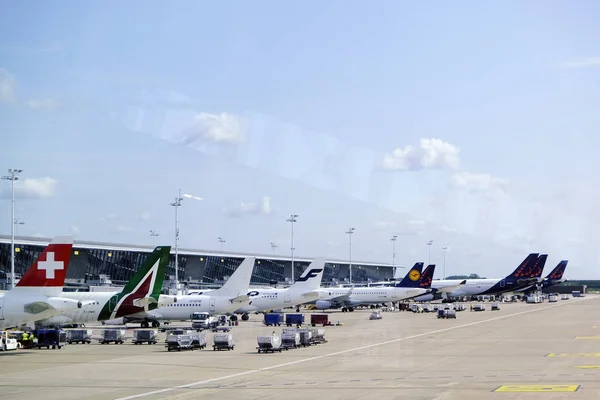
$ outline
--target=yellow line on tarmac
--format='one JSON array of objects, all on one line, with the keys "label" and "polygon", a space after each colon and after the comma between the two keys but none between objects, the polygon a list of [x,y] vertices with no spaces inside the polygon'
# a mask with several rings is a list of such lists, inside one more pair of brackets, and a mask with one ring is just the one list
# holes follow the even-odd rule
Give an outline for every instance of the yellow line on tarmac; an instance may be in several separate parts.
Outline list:
[{"label": "yellow line on tarmac", "polygon": [[494,390],[493,392],[574,392],[579,389],[580,385],[553,385],[547,384],[549,385],[503,385]]}]

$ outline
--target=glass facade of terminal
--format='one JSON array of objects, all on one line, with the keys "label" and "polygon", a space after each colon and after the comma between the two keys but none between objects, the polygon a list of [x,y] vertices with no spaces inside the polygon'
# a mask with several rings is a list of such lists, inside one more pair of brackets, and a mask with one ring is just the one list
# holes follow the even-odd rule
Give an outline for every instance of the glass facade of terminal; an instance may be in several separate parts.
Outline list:
[{"label": "glass facade of terminal", "polygon": [[[108,276],[114,284],[123,284],[131,278],[148,255],[150,251],[100,249],[81,247],[74,247],[67,275],[68,282],[85,283],[102,275]],[[179,281],[210,284],[220,284],[230,276],[243,260],[242,257],[227,256],[201,255],[180,252],[178,256],[179,272]],[[282,260],[257,257],[252,279],[252,284],[267,284],[277,282],[282,282],[291,277],[291,260]],[[21,277],[43,250],[44,245],[22,244],[16,243],[15,248],[15,272],[17,279]],[[353,264],[353,279],[355,283],[388,279],[392,276],[392,269],[388,267],[369,266]],[[348,278],[348,264],[327,263],[324,272],[323,283],[338,281],[342,282]],[[0,243],[0,281],[5,283],[10,276],[10,243]],[[295,280],[299,277],[310,262],[304,261],[294,261]],[[172,253],[166,279],[175,275],[175,257]]]}]

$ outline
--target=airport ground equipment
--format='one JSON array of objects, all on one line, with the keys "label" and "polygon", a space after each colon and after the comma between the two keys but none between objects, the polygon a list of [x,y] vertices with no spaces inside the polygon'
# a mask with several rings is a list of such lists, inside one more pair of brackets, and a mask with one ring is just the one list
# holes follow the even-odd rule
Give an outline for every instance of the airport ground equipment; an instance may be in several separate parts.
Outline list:
[{"label": "airport ground equipment", "polygon": [[192,338],[192,344],[194,348],[202,349],[206,348],[207,344],[206,334],[202,332],[198,333],[193,333],[190,335]]},{"label": "airport ground equipment", "polygon": [[414,313],[421,313],[423,312],[423,308],[420,304],[414,303],[413,302],[410,306],[410,311],[412,311]]},{"label": "airport ground equipment", "polygon": [[439,309],[437,313],[437,318],[440,319],[456,319],[456,311],[453,309]]},{"label": "airport ground equipment", "polygon": [[500,310],[499,304],[497,303],[493,303],[491,306],[491,311],[496,311]]},{"label": "airport ground equipment", "polygon": [[541,303],[543,302],[543,298],[540,296],[535,295],[531,295],[526,297],[526,303],[534,304],[537,303]]},{"label": "airport ground equipment", "polygon": [[561,300],[569,300],[569,295],[567,294],[562,294],[561,296]]},{"label": "airport ground equipment", "polygon": [[464,304],[456,304],[455,303],[454,308],[457,312],[464,311],[466,308]]},{"label": "airport ground equipment", "polygon": [[213,338],[213,351],[220,350],[234,350],[235,345],[235,341],[232,334],[215,334]]},{"label": "airport ground equipment", "polygon": [[306,328],[284,328],[281,335],[289,333],[299,333],[299,346],[305,347],[313,345],[313,331]]},{"label": "airport ground equipment", "polygon": [[178,335],[168,335],[166,342],[166,347],[169,352],[171,351],[192,350],[194,349],[193,343],[193,339],[191,335],[180,334]]},{"label": "airport ground equipment", "polygon": [[116,344],[123,344],[125,339],[126,331],[125,329],[104,329],[102,332],[102,338],[100,339],[100,343],[103,344],[115,343]]},{"label": "airport ground equipment", "polygon": [[206,329],[213,329],[219,325],[219,318],[211,316],[208,312],[194,312],[190,317],[192,324],[192,329],[199,331]]},{"label": "airport ground equipment", "polygon": [[210,330],[213,332],[230,332],[231,330],[232,329],[228,326],[219,326],[212,329]]},{"label": "airport ground equipment", "polygon": [[290,327],[296,325],[296,326],[300,325],[300,326],[304,324],[304,314],[286,314],[285,321],[286,326]]},{"label": "airport ground equipment", "polygon": [[264,316],[264,324],[267,326],[280,326],[282,322],[282,314],[278,313],[265,313]]},{"label": "airport ground equipment", "polygon": [[5,331],[0,331],[0,351],[4,351],[17,350],[18,346],[18,340],[9,333],[11,332]]},{"label": "airport ground equipment", "polygon": [[43,347],[55,349],[57,348],[60,349],[67,344],[67,335],[65,331],[61,329],[37,329],[34,334],[37,339],[37,344],[34,345],[39,349]]},{"label": "airport ground equipment", "polygon": [[558,296],[553,294],[548,296],[548,301],[552,303],[557,302],[558,300]]},{"label": "airport ground equipment", "polygon": [[328,314],[311,314],[311,324],[312,326],[321,325],[325,326],[329,324],[328,318]]},{"label": "airport ground equipment", "polygon": [[472,310],[475,311],[485,311],[486,309],[484,304],[475,304],[472,306]]},{"label": "airport ground equipment", "polygon": [[134,336],[132,342],[134,344],[141,344],[145,343],[152,344],[156,344],[158,340],[158,330],[146,329],[139,329],[134,331]]},{"label": "airport ground equipment", "polygon": [[298,348],[300,345],[300,333],[298,332],[289,332],[285,333],[281,333],[281,347],[286,350],[293,348]]},{"label": "airport ground equipment", "polygon": [[67,335],[67,343],[70,344],[74,343],[77,344],[81,343],[84,344],[90,344],[92,340],[92,329],[73,329],[66,331]]},{"label": "airport ground equipment", "polygon": [[281,337],[274,335],[269,336],[261,336],[257,337],[258,348],[257,346],[258,353],[264,353],[271,352],[273,353],[277,351],[280,352],[282,351],[282,346]]},{"label": "airport ground equipment", "polygon": [[325,338],[325,336],[326,330],[322,328],[308,328],[312,335],[311,339],[314,344],[325,343],[328,341]]},{"label": "airport ground equipment", "polygon": [[378,320],[382,319],[382,316],[380,311],[375,311],[371,313],[369,317],[369,320]]}]

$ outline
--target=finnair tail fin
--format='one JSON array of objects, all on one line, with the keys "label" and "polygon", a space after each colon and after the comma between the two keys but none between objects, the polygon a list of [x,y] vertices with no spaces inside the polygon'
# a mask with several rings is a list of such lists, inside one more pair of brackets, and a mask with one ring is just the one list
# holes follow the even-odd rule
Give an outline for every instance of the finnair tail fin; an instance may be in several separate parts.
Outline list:
[{"label": "finnair tail fin", "polygon": [[325,262],[325,258],[317,258],[312,261],[310,265],[306,268],[302,274],[295,283],[289,287],[290,291],[306,293],[319,289],[321,284],[324,272]]},{"label": "finnair tail fin", "polygon": [[415,288],[419,287],[420,283],[421,274],[424,263],[422,262],[417,262],[413,266],[402,280],[394,285],[396,287],[415,287]]},{"label": "finnair tail fin", "polygon": [[434,274],[435,268],[435,264],[429,264],[423,272],[419,281],[419,287],[425,289],[429,289],[431,286]]},{"label": "finnair tail fin", "polygon": [[19,291],[24,289],[48,296],[59,296],[62,292],[72,251],[73,239],[73,235],[67,235],[63,236],[56,236],[28,269],[15,287]]},{"label": "finnair tail fin", "polygon": [[246,257],[221,288],[210,292],[210,296],[224,296],[228,297],[233,301],[237,301],[241,299],[241,297],[246,296],[249,291],[249,286],[256,259],[255,257]]},{"label": "finnair tail fin", "polygon": [[546,278],[548,280],[561,280],[565,271],[566,267],[568,263],[568,260],[563,260],[558,263],[558,264],[549,274]]}]

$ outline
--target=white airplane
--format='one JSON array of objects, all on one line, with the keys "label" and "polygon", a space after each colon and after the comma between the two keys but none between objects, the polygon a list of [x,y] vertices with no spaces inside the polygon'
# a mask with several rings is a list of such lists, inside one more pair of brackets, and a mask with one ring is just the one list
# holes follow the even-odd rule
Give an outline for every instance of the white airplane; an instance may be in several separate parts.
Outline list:
[{"label": "white airplane", "polygon": [[[445,287],[455,287],[455,290],[446,291],[441,297],[453,298],[456,297],[500,294],[517,290],[535,283],[539,281],[547,258],[547,254],[530,253],[523,261],[511,274],[502,279],[495,278],[458,280],[437,280],[432,282],[432,287],[442,292]],[[437,297],[435,293],[414,298],[415,301],[429,301]]]},{"label": "white airplane", "polygon": [[84,309],[80,309],[45,318],[36,322],[36,326],[49,326],[73,324],[84,324],[92,322],[100,322],[112,319],[123,317],[143,311],[149,311],[165,305],[171,304],[177,301],[176,296],[161,295],[163,282],[169,261],[170,246],[159,246],[149,255],[136,273],[120,292],[63,292],[61,296],[77,301],[86,302],[90,305]]},{"label": "white airplane", "polygon": [[431,265],[421,274],[423,266],[423,262],[417,262],[406,275],[403,280],[389,287],[380,287],[326,288],[320,289],[322,293],[321,300],[317,300],[315,303],[316,308],[321,310],[330,309],[341,308],[343,312],[348,311],[354,311],[354,307],[359,305],[380,304],[410,299],[431,292],[430,285],[436,265]]},{"label": "white airplane", "polygon": [[257,289],[249,291],[248,295],[251,300],[251,305],[245,306],[240,308],[235,311],[236,314],[242,314],[242,320],[248,320],[248,312],[258,312],[268,310],[277,310],[292,307],[296,307],[302,304],[316,300],[320,297],[321,292],[320,287],[323,276],[325,264],[325,258],[319,258],[314,260],[305,270],[298,280],[288,288],[273,288]]},{"label": "white airplane", "polygon": [[175,321],[190,320],[193,313],[198,312],[207,312],[212,315],[229,314],[238,309],[249,304],[250,300],[247,294],[249,285],[255,262],[255,257],[247,257],[234,272],[221,288],[206,293],[201,295],[190,295],[178,296],[176,303],[160,307],[154,310],[130,315],[126,317],[115,320],[106,321],[105,324],[121,324],[131,322],[142,321],[142,327],[147,326],[148,322],[152,322],[153,326],[159,326],[159,321]]},{"label": "white airplane", "polygon": [[72,236],[56,236],[32,265],[28,269],[25,274],[15,287],[11,290],[4,292],[0,298],[0,329],[25,325],[33,326],[33,323],[37,320],[73,310],[82,309],[87,303],[65,297],[62,291],[71,255],[73,240]]}]

